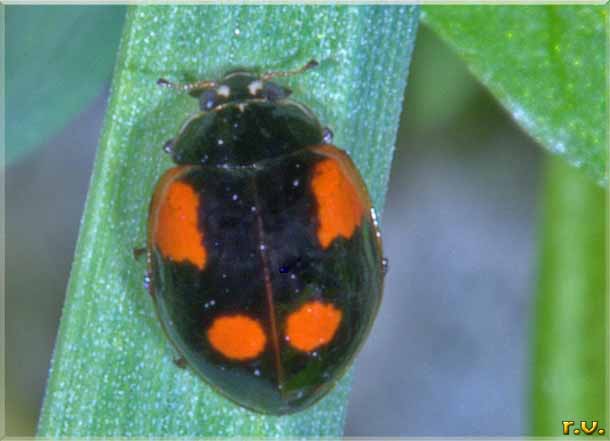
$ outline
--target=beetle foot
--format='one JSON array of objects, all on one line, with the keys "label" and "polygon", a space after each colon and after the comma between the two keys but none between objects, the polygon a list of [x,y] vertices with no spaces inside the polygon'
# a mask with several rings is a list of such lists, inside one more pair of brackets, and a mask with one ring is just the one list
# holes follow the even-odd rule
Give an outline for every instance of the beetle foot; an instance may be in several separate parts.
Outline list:
[{"label": "beetle foot", "polygon": [[159,78],[156,82],[156,84],[162,87],[166,87],[171,88],[175,87],[173,83],[168,80],[164,78]]},{"label": "beetle foot", "polygon": [[181,356],[177,358],[174,358],[174,363],[177,367],[181,369],[185,369],[187,365],[187,362],[185,358]]},{"label": "beetle foot", "polygon": [[146,254],[146,248],[142,247],[138,247],[140,248],[133,248],[133,253],[134,259],[139,260],[142,256]]},{"label": "beetle foot", "polygon": [[151,277],[147,270],[147,272],[144,277],[143,285],[150,295],[152,298],[153,296],[153,292],[152,288]]},{"label": "beetle foot", "polygon": [[174,140],[172,139],[168,139],[164,144],[163,149],[166,153],[171,154],[173,151],[174,144]]},{"label": "beetle foot", "polygon": [[322,133],[324,143],[329,144],[331,144],[333,140],[334,134],[330,128],[326,127],[324,127]]}]

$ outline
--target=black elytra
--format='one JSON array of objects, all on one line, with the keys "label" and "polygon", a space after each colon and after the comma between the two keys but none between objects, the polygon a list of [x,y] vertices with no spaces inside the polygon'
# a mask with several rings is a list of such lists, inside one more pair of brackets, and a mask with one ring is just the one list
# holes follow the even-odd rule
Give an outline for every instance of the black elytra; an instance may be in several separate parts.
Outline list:
[{"label": "black elytra", "polygon": [[253,411],[280,415],[305,409],[323,397],[344,374],[369,333],[381,301],[383,287],[384,267],[379,229],[366,187],[349,155],[329,143],[332,132],[322,127],[314,114],[303,105],[288,98],[290,90],[270,80],[275,77],[302,72],[318,63],[312,61],[298,71],[257,75],[250,72],[231,72],[220,80],[180,85],[161,79],[159,84],[188,92],[199,100],[201,111],[193,114],[166,148],[176,164],[159,181],[150,202],[147,253],[149,287],[164,331],[187,365],[224,396]]}]

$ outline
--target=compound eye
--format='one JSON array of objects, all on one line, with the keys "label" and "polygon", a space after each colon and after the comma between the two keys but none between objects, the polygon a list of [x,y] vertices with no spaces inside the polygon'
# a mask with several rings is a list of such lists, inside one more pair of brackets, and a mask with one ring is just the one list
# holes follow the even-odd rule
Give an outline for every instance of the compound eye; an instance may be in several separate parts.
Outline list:
[{"label": "compound eye", "polygon": [[264,98],[270,101],[275,101],[286,98],[290,95],[292,91],[288,88],[279,85],[272,82],[265,82],[263,86],[262,94]]},{"label": "compound eye", "polygon": [[200,105],[201,109],[206,110],[210,110],[214,108],[214,107],[218,105],[218,92],[214,89],[209,89],[202,92],[199,99],[200,101]]}]

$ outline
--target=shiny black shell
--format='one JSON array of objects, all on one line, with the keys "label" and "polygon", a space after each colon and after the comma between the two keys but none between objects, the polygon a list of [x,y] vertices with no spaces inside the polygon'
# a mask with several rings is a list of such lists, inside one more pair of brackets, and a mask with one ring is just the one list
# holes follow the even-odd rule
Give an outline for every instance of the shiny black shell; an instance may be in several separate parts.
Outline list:
[{"label": "shiny black shell", "polygon": [[[239,98],[193,115],[185,124],[171,146],[175,166],[158,183],[150,206],[148,236],[148,276],[155,305],[165,332],[188,366],[226,397],[250,409],[263,413],[284,414],[304,409],[324,396],[350,365],[372,325],[382,297],[383,281],[382,251],[378,228],[366,188],[351,160],[342,150],[324,143],[322,129],[316,117],[302,105],[287,99]],[[311,343],[314,335],[320,343]]]}]

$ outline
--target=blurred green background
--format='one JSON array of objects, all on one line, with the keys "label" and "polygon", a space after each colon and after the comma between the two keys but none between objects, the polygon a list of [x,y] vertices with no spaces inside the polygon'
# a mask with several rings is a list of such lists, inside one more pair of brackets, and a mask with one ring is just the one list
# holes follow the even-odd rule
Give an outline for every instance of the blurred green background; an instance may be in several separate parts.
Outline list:
[{"label": "blurred green background", "polygon": [[[417,37],[382,226],[390,268],[384,300],[376,325],[357,362],[345,434],[349,436],[426,436],[523,435],[531,432],[530,379],[534,368],[531,355],[532,318],[537,278],[538,247],[542,209],[543,167],[548,155],[512,121],[510,117],[475,79],[458,56],[426,26],[421,26]],[[7,433],[12,436],[34,435],[81,217],[107,101],[110,76],[108,71],[104,88],[83,91],[84,107],[75,102],[72,118],[66,127],[50,127],[29,153],[24,152],[5,169],[6,189]],[[102,42],[101,46],[113,54],[119,41]],[[29,29],[33,41],[45,40],[36,34],[49,30]],[[11,113],[11,92],[7,90],[7,112]],[[99,75],[82,70],[78,75]],[[52,29],[52,16],[46,24]]]}]

